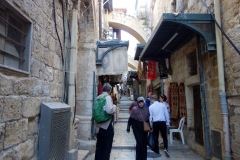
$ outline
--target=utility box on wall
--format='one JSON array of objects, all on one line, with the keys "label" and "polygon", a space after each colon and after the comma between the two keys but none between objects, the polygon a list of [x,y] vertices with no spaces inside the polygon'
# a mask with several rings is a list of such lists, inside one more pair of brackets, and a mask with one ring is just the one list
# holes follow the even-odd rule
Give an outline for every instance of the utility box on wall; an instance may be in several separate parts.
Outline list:
[{"label": "utility box on wall", "polygon": [[63,103],[59,103],[54,102],[50,103],[42,103],[41,106],[39,135],[38,152],[38,159],[41,160],[68,160],[68,155],[69,135],[70,129],[69,127],[70,123],[71,107]]}]

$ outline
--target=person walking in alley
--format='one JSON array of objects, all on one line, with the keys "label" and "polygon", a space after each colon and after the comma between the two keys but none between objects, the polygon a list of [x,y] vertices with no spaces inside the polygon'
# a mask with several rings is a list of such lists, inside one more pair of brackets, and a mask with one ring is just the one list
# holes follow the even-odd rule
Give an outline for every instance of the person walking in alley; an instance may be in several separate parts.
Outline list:
[{"label": "person walking in alley", "polygon": [[135,96],[134,100],[131,104],[129,108],[129,114],[131,114],[131,109],[132,111],[133,107],[138,106],[137,99],[139,97]]},{"label": "person walking in alley", "polygon": [[144,131],[143,122],[144,121],[149,123],[149,116],[150,116],[148,107],[145,105],[143,97],[138,97],[137,100],[138,105],[132,109],[128,122],[127,129],[128,134],[130,131],[130,127],[132,126],[133,133],[136,141],[136,160],[147,160],[147,137],[148,133]]},{"label": "person walking in alley", "polygon": [[160,130],[163,139],[164,147],[164,151],[167,157],[169,157],[168,148],[168,141],[166,132],[169,125],[169,113],[166,106],[162,103],[158,102],[158,98],[156,95],[152,95],[151,99],[152,105],[150,105],[149,110],[150,114],[150,118],[149,120],[152,125],[153,131],[154,136],[157,137],[156,140],[155,145],[156,145],[155,147],[159,149],[159,145],[158,147],[159,141],[158,143],[159,132]]},{"label": "person walking in alley", "polygon": [[[166,106],[169,113],[169,119],[170,119],[170,107],[168,103],[167,102],[167,97],[164,95],[160,95],[159,98],[159,102],[165,104],[165,106]],[[168,135],[168,126],[166,131],[167,133],[166,134]],[[162,138],[161,132],[159,134]],[[163,140],[162,142],[159,144],[163,144]],[[170,120],[169,120],[169,124],[170,124]]]},{"label": "person walking in alley", "polygon": [[160,102],[165,104],[169,113],[170,116],[170,107],[167,101],[167,97],[165,95],[161,95],[160,94],[159,99]]},{"label": "person walking in alley", "polygon": [[151,103],[151,100],[152,92],[149,92],[147,97],[145,101],[146,106],[149,107]]},{"label": "person walking in alley", "polygon": [[[99,123],[95,123],[96,127],[97,139],[96,149],[95,156],[95,160],[109,160],[112,147],[113,139],[114,135],[113,122],[113,117],[105,122]],[[111,96],[109,95],[111,92],[111,86],[109,83],[105,83],[102,88],[103,92],[102,94],[97,97],[97,99],[106,96],[106,100],[105,109],[106,113],[110,114],[114,114],[115,112],[115,110]]]}]

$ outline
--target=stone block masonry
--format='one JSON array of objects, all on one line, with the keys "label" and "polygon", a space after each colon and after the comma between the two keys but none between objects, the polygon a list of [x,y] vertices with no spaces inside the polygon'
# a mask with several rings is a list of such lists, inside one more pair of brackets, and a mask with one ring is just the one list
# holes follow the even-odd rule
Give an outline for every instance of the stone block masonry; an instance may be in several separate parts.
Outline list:
[{"label": "stone block masonry", "polygon": [[[43,102],[61,102],[62,84],[62,67],[60,53],[60,46],[54,26],[53,11],[53,0],[0,0],[0,6],[2,6],[2,2],[5,1],[14,9],[17,16],[21,15],[30,21],[32,25],[32,37],[30,53],[30,71],[28,75],[22,75],[13,73],[5,74],[9,72],[4,72],[0,71],[0,160],[14,159],[23,160],[37,159],[38,131],[38,123],[40,111],[40,104]],[[57,25],[61,41],[63,44],[63,31],[61,5],[59,1],[55,0],[57,17]],[[27,47],[30,44],[26,44]]]}]

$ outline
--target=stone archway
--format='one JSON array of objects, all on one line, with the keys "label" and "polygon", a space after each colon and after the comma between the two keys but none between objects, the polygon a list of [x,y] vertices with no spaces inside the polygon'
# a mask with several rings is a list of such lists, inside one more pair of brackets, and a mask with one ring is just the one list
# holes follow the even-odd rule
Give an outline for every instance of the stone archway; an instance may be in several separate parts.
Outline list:
[{"label": "stone archway", "polygon": [[140,20],[130,15],[125,14],[116,12],[113,12],[108,15],[108,20],[109,26],[114,28],[117,29],[123,30],[134,36],[140,43],[146,43],[150,37],[151,33],[150,29],[144,25],[143,26],[144,20]]}]

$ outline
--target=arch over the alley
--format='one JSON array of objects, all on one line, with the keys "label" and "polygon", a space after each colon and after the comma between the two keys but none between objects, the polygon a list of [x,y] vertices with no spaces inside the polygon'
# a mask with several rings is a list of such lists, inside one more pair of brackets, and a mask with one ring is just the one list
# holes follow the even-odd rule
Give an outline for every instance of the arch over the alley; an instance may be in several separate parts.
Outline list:
[{"label": "arch over the alley", "polygon": [[150,29],[144,25],[143,26],[144,20],[140,20],[132,16],[126,14],[113,12],[109,14],[108,17],[109,26],[114,28],[117,29],[123,30],[134,36],[140,43],[146,43],[148,40],[150,36]]},{"label": "arch over the alley", "polygon": [[129,67],[134,70],[137,70],[138,61],[135,61],[134,58],[129,55],[128,56],[128,67]]}]

